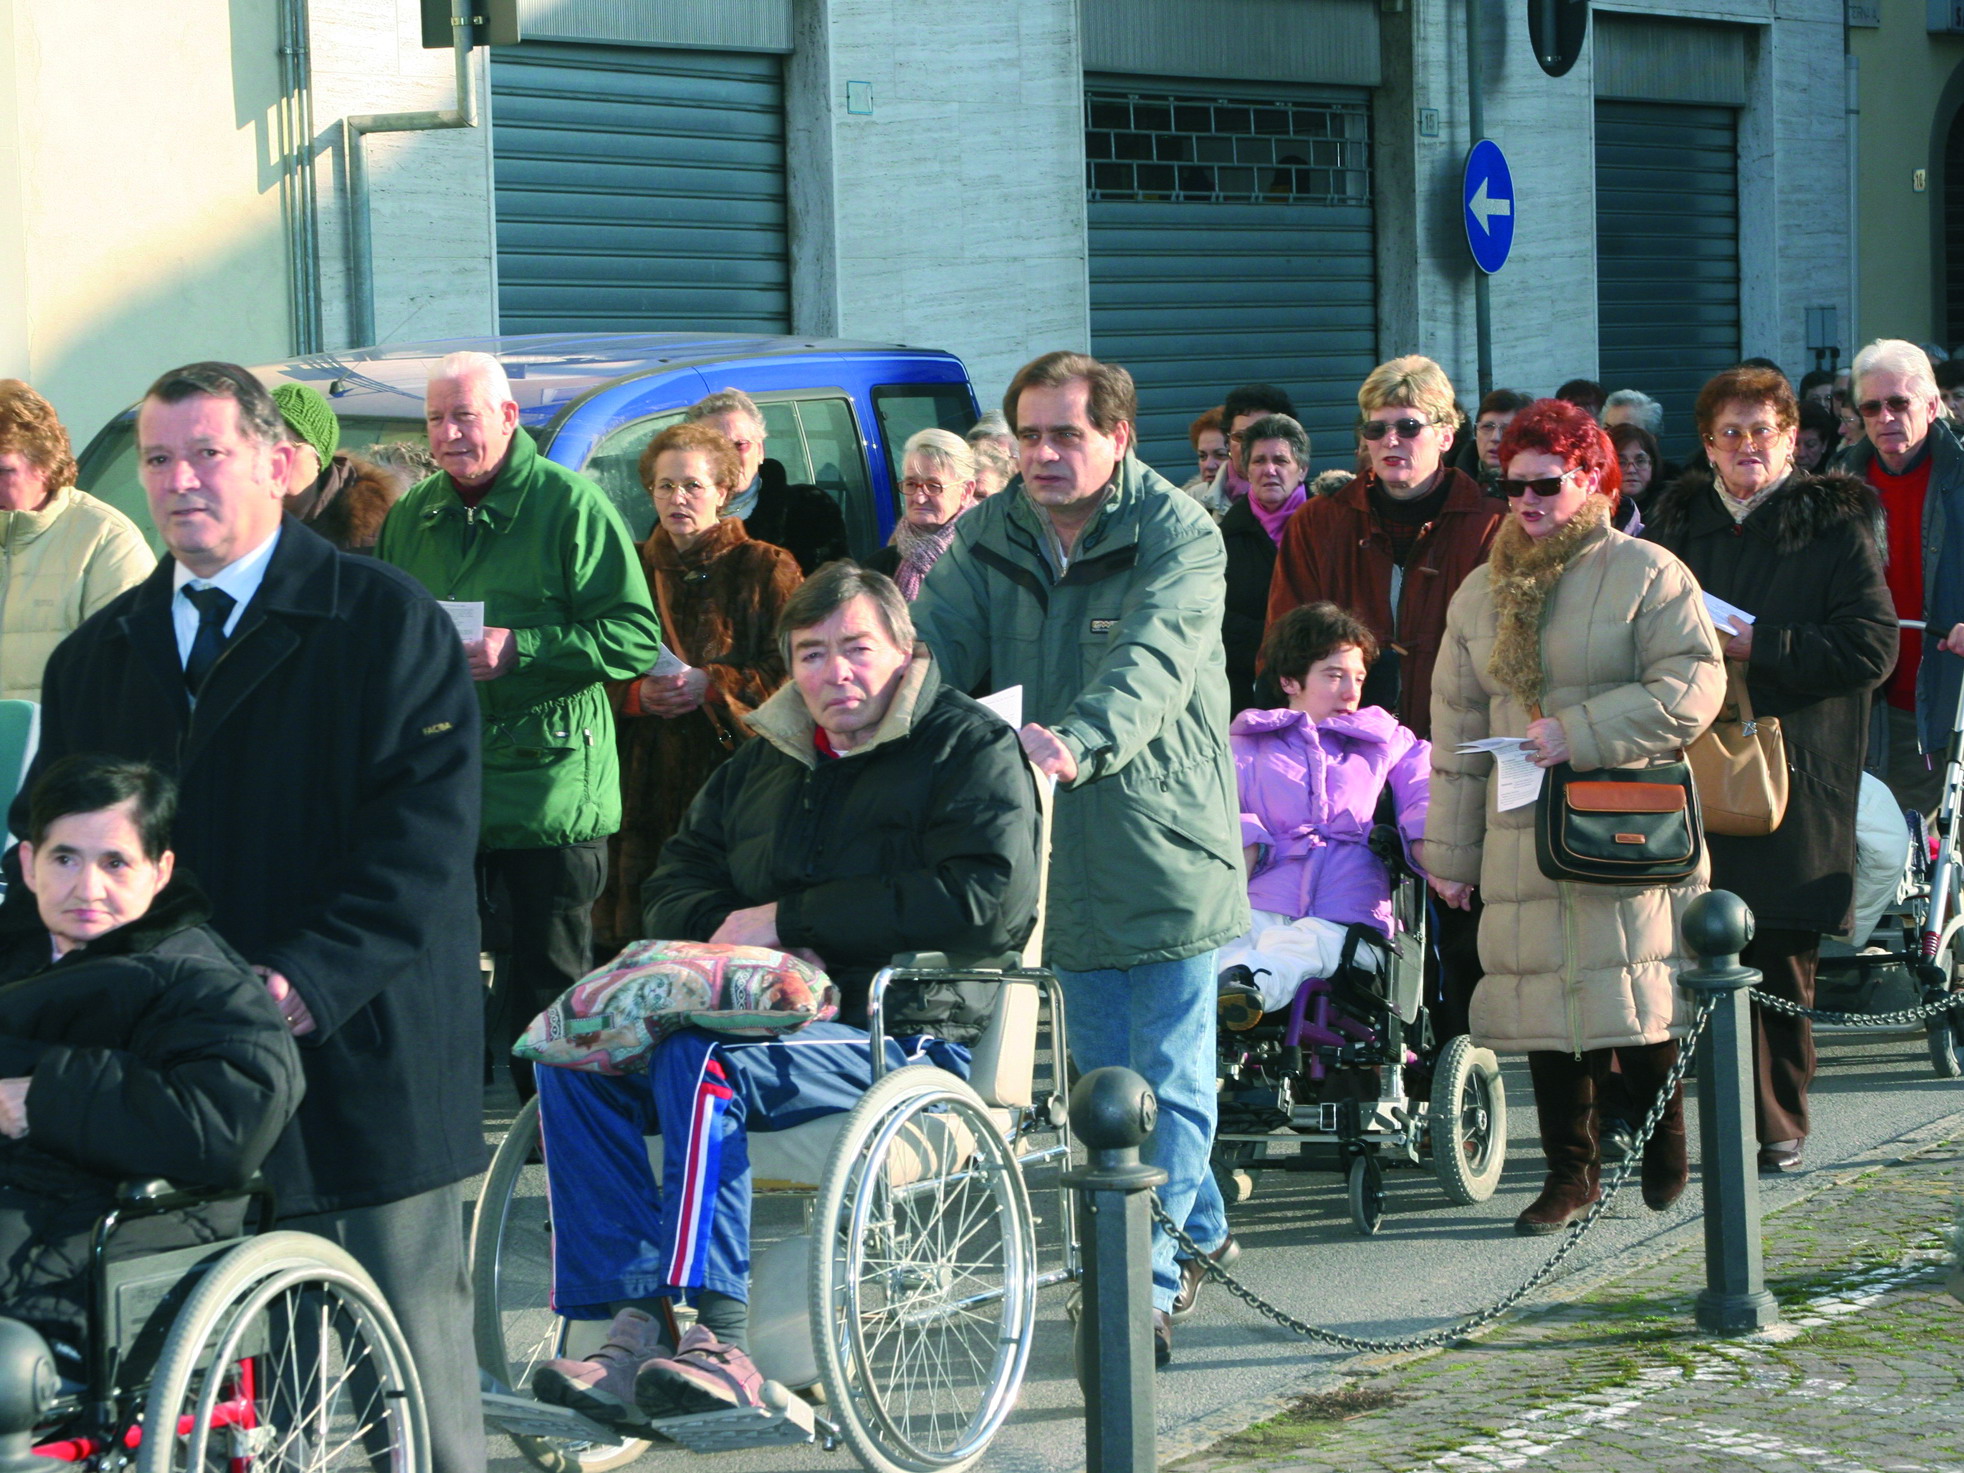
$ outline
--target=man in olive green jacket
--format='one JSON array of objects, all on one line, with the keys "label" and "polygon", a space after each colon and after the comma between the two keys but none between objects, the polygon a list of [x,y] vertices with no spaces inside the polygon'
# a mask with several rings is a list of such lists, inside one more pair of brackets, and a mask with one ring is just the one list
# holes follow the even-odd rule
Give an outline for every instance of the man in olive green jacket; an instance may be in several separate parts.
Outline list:
[{"label": "man in olive green jacket", "polygon": [[[480,892],[510,927],[510,962],[494,1012],[493,1046],[508,1047],[528,1021],[592,967],[591,907],[604,887],[608,837],[621,826],[621,800],[613,720],[604,681],[645,675],[656,661],[661,633],[635,547],[604,493],[588,479],[539,455],[518,414],[503,367],[486,353],[456,353],[442,360],[430,378],[425,405],[431,448],[444,470],[415,486],[395,504],[384,523],[375,554],[414,576],[443,602],[480,606],[483,638],[465,645],[483,716],[483,816],[479,850]],[[530,1094],[530,1070],[514,1067],[521,1093]]]},{"label": "man in olive green jacket", "polygon": [[[1229,702],[1220,632],[1225,586],[1225,547],[1206,510],[1133,457],[1136,396],[1130,374],[1080,354],[1052,353],[1024,367],[1003,404],[1019,439],[1022,482],[966,513],[913,608],[918,628],[955,688],[1023,686],[1024,750],[1059,783],[1047,896],[1046,957],[1066,986],[1071,1053],[1081,1070],[1124,1064],[1143,1074],[1158,1094],[1160,1117],[1146,1154],[1170,1175],[1161,1195],[1169,1213],[1218,1259],[1231,1253],[1224,1212],[1208,1163],[1215,1116],[1215,950],[1249,925],[1233,763],[1227,741]],[[1170,1357],[1171,1315],[1190,1311],[1201,1271],[1176,1265],[1173,1241],[1155,1227],[1154,1272],[1159,1363]]]}]

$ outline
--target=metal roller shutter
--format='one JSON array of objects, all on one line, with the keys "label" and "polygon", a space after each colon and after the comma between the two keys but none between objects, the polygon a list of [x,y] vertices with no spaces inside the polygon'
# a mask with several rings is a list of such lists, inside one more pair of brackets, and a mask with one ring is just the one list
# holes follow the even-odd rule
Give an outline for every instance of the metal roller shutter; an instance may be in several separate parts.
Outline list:
[{"label": "metal roller shutter", "polygon": [[1600,100],[1596,104],[1596,203],[1601,381],[1611,390],[1635,387],[1664,404],[1664,452],[1679,459],[1696,448],[1693,408],[1698,392],[1714,373],[1739,361],[1741,334],[1736,114],[1731,108]]},{"label": "metal roller shutter", "polygon": [[773,55],[526,42],[491,54],[500,324],[504,332],[604,330],[787,332],[790,317],[781,60]]},{"label": "metal roller shutter", "polygon": [[1130,370],[1139,385],[1141,455],[1177,482],[1193,474],[1187,424],[1241,382],[1269,381],[1289,391],[1311,435],[1316,468],[1351,464],[1356,387],[1377,361],[1368,94],[1361,91],[1272,87],[1249,93],[1222,84],[1093,76],[1086,82],[1090,308],[1093,352]]}]

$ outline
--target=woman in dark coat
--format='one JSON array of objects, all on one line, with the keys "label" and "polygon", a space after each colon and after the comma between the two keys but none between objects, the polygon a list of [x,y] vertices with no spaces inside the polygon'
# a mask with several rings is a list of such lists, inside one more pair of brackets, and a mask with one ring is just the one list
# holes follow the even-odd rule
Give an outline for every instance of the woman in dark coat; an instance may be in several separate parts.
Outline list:
[{"label": "woman in dark coat", "polygon": [[1265,702],[1257,688],[1257,654],[1265,631],[1270,587],[1279,541],[1287,521],[1306,500],[1305,480],[1310,456],[1310,439],[1299,423],[1287,415],[1271,414],[1247,426],[1235,451],[1238,471],[1249,479],[1250,494],[1234,502],[1221,519],[1220,530],[1226,546],[1226,595],[1222,626],[1232,710],[1237,712]]},{"label": "woman in dark coat", "polygon": [[977,461],[970,443],[948,431],[932,427],[915,433],[906,443],[902,455],[902,514],[887,545],[866,558],[863,567],[892,578],[905,598],[912,603],[930,569],[953,541],[958,518],[981,499],[977,476]]},{"label": "woman in dark coat", "polygon": [[[1685,561],[1706,591],[1754,617],[1752,622],[1715,619],[1732,675],[1744,675],[1755,716],[1779,719],[1790,770],[1790,802],[1778,830],[1761,838],[1711,836],[1712,887],[1737,892],[1753,910],[1757,933],[1741,959],[1764,972],[1763,991],[1811,1006],[1821,934],[1845,932],[1851,923],[1859,782],[1865,756],[1870,694],[1893,666],[1898,633],[1875,538],[1879,504],[1867,486],[1848,475],[1808,476],[1792,468],[1800,411],[1786,379],[1775,371],[1741,366],[1712,378],[1700,394],[1695,413],[1712,470],[1688,472],[1652,498],[1649,536]],[[1815,1066],[1810,1024],[1755,1008],[1760,1169],[1795,1170],[1809,1126],[1807,1091]]]},{"label": "woman in dark coat", "polygon": [[608,884],[593,912],[596,946],[610,953],[641,936],[639,891],[701,786],[750,734],[744,719],[787,678],[774,636],[779,611],[802,578],[795,558],[781,547],[751,539],[741,521],[719,515],[741,480],[741,461],[731,443],[708,424],[683,422],[656,435],[642,455],[639,471],[657,509],[658,523],[640,547],[642,563],[661,622],[665,647],[691,668],[609,685],[617,719],[623,806],[622,828],[610,841]]}]

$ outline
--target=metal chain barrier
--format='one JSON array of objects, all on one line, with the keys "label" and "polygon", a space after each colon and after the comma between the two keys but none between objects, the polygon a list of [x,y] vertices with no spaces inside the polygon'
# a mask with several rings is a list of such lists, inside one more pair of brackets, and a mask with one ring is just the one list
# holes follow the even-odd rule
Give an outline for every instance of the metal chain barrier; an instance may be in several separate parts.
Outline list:
[{"label": "metal chain barrier", "polygon": [[1853,1013],[1806,1007],[1755,989],[1750,992],[1753,1003],[1769,1011],[1838,1026],[1896,1028],[1926,1021],[1937,1016],[1964,1007],[1964,993],[1950,993],[1935,1001],[1912,1008],[1889,1013]]},{"label": "metal chain barrier", "polygon": [[1153,1219],[1168,1231],[1182,1251],[1202,1265],[1206,1276],[1265,1317],[1297,1335],[1352,1351],[1379,1354],[1435,1349],[1460,1341],[1495,1321],[1547,1281],[1608,1208],[1631,1173],[1692,1064],[1714,1006],[1710,1000],[1698,1004],[1692,1028],[1680,1044],[1679,1055],[1639,1131],[1638,1138],[1587,1213],[1567,1228],[1563,1242],[1523,1284],[1492,1304],[1450,1324],[1420,1335],[1397,1339],[1367,1339],[1322,1328],[1298,1319],[1254,1292],[1217,1263],[1164,1211],[1155,1192],[1150,1200]]}]

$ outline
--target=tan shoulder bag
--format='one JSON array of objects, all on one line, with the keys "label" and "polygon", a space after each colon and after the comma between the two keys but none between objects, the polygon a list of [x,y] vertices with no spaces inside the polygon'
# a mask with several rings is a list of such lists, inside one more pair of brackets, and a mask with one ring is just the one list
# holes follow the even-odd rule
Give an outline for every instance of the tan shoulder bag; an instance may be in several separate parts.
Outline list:
[{"label": "tan shoulder bag", "polygon": [[1727,695],[1725,705],[1711,727],[1685,749],[1699,797],[1705,831],[1723,836],[1754,837],[1772,834],[1783,821],[1789,797],[1789,772],[1778,718],[1755,719],[1743,667],[1739,662],[1727,661]]}]

